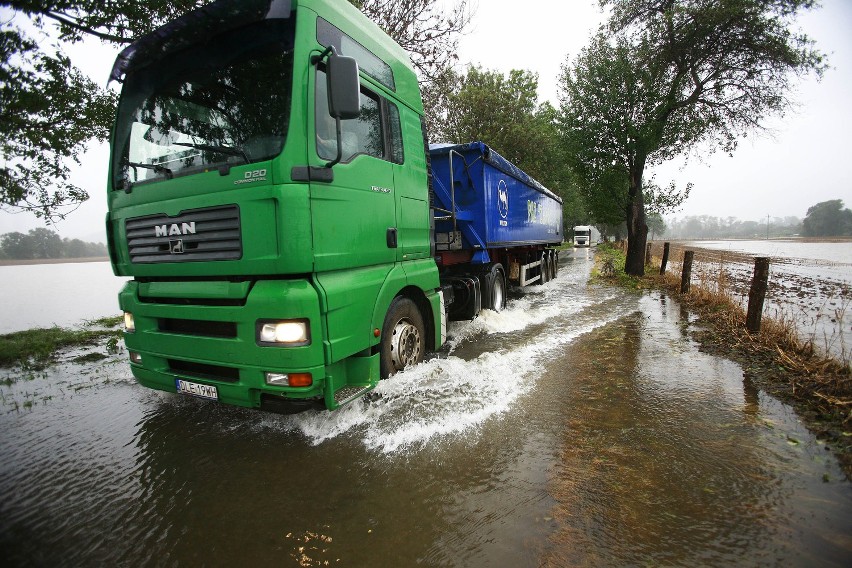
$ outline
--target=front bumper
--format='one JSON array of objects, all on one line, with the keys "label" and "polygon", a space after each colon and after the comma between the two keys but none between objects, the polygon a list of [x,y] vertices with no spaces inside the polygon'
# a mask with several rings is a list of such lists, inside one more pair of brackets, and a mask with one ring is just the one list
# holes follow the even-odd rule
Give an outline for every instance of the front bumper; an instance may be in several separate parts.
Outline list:
[{"label": "front bumper", "polygon": [[[329,392],[323,346],[324,333],[317,292],[307,279],[233,282],[225,281],[129,282],[119,295],[120,308],[134,315],[136,332],[124,334],[127,349],[141,355],[141,363],[131,363],[132,373],[143,386],[176,393],[175,378],[216,386],[220,402],[247,407],[275,407],[277,402],[299,408],[321,405]],[[256,337],[258,320],[307,319],[311,330],[311,344],[297,347],[259,345]],[[271,386],[265,383],[266,372],[283,373],[311,373],[314,382],[308,387]]]}]

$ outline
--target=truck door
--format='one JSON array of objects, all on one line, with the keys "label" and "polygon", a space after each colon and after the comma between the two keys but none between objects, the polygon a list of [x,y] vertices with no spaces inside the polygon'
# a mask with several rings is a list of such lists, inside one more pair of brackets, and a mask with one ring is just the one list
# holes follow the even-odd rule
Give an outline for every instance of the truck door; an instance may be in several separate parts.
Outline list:
[{"label": "truck door", "polygon": [[[363,85],[360,92],[361,112],[359,118],[341,121],[342,159],[332,169],[333,181],[311,181],[311,199],[315,270],[319,272],[395,262],[396,256],[396,229],[394,194],[394,175],[392,164],[384,159],[386,142],[383,127],[381,98]],[[326,74],[321,65],[315,72],[314,128],[308,128],[317,138],[312,153],[317,164],[326,164],[336,157],[337,147],[335,122],[328,112]]]},{"label": "truck door", "polygon": [[409,260],[430,257],[431,243],[429,198],[424,139],[420,117],[409,108],[397,106],[394,102],[386,99],[386,122],[388,127],[390,150],[390,159],[394,164],[394,177],[397,205],[397,224],[399,236],[399,260]]}]

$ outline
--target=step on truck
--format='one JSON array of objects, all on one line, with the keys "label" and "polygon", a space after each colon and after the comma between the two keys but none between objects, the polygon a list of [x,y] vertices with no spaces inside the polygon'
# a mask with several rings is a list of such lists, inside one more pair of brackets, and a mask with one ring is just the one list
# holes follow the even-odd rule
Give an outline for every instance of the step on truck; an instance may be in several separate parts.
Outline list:
[{"label": "step on truck", "polygon": [[334,409],[363,395],[381,380],[416,363],[445,343],[447,319],[472,319],[483,309],[502,310],[508,286],[544,283],[557,273],[557,256],[552,247],[563,241],[561,200],[483,143],[428,146],[417,79],[406,53],[346,0],[220,0],[198,9],[133,42],[118,55],[110,77],[123,85],[111,140],[106,230],[113,273],[132,278],[119,294],[131,369],[138,382],[146,387],[278,412],[294,412],[311,408]]}]

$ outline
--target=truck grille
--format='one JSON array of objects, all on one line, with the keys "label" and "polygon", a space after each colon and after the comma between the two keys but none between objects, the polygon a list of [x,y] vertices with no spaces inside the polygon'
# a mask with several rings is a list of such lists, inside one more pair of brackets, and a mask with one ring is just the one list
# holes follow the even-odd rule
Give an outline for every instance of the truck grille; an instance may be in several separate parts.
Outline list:
[{"label": "truck grille", "polygon": [[237,337],[237,331],[236,324],[232,322],[224,322],[200,320],[194,320],[170,318],[159,318],[159,331],[166,333],[232,339]]},{"label": "truck grille", "polygon": [[125,226],[130,258],[133,263],[147,263],[234,260],[242,257],[239,208],[235,205],[221,207],[189,210],[173,217],[164,214],[141,217],[126,220]]},{"label": "truck grille", "polygon": [[175,374],[197,378],[231,383],[235,383],[239,381],[239,370],[236,368],[171,359],[168,359],[169,371]]}]

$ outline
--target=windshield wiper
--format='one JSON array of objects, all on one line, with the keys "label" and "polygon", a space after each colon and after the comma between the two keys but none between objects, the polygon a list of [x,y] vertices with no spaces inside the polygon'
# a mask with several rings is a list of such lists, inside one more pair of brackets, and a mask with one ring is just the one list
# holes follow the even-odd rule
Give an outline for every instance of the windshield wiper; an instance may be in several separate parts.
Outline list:
[{"label": "windshield wiper", "polygon": [[129,161],[125,164],[132,167],[140,167],[153,170],[156,173],[164,173],[168,179],[173,179],[173,174],[172,170],[166,167],[159,164],[149,164],[130,162]]},{"label": "windshield wiper", "polygon": [[178,146],[190,147],[204,151],[216,152],[222,154],[242,157],[246,163],[250,163],[250,159],[244,150],[238,147],[214,145],[194,143],[188,143],[174,142],[171,144]]},{"label": "windshield wiper", "polygon": [[[152,170],[156,173],[160,173],[165,175],[166,179],[173,179],[173,174],[172,170],[159,164],[149,164],[133,162],[124,159],[124,164],[133,168],[139,167]],[[125,180],[126,184],[125,189],[126,194],[131,192],[133,184],[129,180]]]}]

